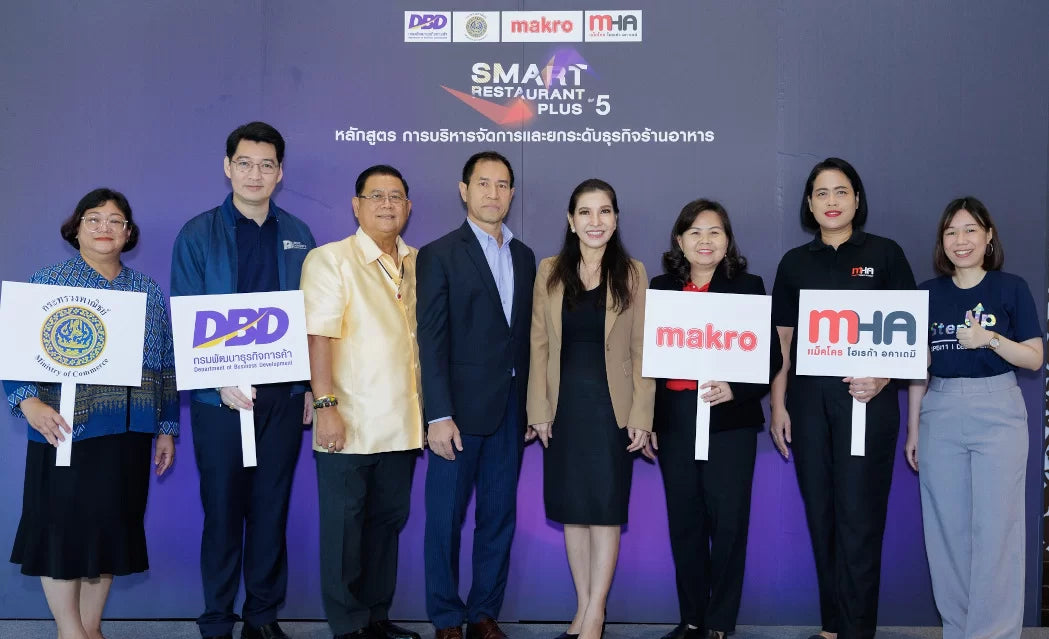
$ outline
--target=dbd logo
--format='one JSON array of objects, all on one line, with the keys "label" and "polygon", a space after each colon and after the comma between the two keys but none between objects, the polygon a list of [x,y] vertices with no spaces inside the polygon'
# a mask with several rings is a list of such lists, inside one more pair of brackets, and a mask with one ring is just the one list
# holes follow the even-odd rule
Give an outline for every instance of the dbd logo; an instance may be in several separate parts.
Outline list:
[{"label": "dbd logo", "polygon": [[448,20],[446,16],[441,14],[410,14],[408,28],[413,30],[417,29],[424,30],[438,30],[444,28],[447,24]]},{"label": "dbd logo", "polygon": [[269,344],[283,337],[289,326],[289,316],[280,308],[268,307],[257,309],[229,309],[228,316],[216,311],[204,310],[196,312],[193,342],[194,348],[207,348],[223,343],[227,346],[237,346],[251,344]]},{"label": "dbd logo", "polygon": [[915,345],[917,338],[917,328],[915,319],[912,314],[904,311],[893,311],[885,315],[880,311],[875,311],[870,323],[860,323],[858,312],[851,310],[812,310],[810,314],[808,339],[811,344],[819,341],[823,319],[828,324],[828,338],[830,343],[836,344],[840,341],[842,325],[844,322],[847,343],[856,344],[859,340],[859,332],[871,332],[873,345],[892,344],[894,332],[905,333],[907,345]]}]

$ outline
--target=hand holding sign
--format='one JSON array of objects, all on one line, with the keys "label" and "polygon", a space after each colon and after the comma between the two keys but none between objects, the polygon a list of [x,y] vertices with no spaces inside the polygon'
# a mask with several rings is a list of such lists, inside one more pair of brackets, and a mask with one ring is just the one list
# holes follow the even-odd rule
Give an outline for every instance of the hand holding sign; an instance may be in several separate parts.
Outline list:
[{"label": "hand holding sign", "polygon": [[218,388],[222,404],[239,411],[243,462],[245,467],[256,466],[253,402],[255,395],[253,384],[299,381],[310,379],[309,362],[302,291],[172,297],[171,302],[177,385],[179,390]]}]

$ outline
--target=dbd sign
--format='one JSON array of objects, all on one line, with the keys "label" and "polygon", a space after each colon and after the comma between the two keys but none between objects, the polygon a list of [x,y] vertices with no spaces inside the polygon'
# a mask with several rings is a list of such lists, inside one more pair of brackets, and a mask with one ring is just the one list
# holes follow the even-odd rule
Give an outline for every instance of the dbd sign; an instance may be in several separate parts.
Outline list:
[{"label": "dbd sign", "polygon": [[796,371],[798,375],[881,377],[908,379],[923,378],[926,373],[927,343],[924,334],[919,334],[918,327],[927,325],[928,309],[928,291],[862,291],[802,290],[800,294],[797,333]]},{"label": "dbd sign", "polygon": [[229,309],[226,313],[213,310],[197,311],[194,324],[193,348],[208,348],[221,344],[228,346],[241,346],[251,344],[263,345],[273,343],[285,335],[289,326],[289,317],[285,311],[276,307],[265,307],[260,309],[240,308]]}]

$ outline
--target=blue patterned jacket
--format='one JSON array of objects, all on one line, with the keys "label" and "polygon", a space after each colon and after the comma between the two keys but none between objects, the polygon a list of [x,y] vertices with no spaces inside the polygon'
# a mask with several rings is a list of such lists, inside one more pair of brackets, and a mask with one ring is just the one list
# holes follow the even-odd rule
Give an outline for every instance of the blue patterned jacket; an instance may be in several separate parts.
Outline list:
[{"label": "blue patterned jacket", "polygon": [[[73,426],[73,441],[130,431],[155,434],[179,435],[179,406],[176,385],[171,327],[162,291],[153,279],[144,274],[124,266],[112,283],[104,278],[78,255],[67,261],[41,269],[31,276],[30,283],[147,293],[146,323],[144,335],[142,385],[138,387],[95,385],[77,385]],[[4,381],[3,385],[12,413],[18,417],[25,417],[18,405],[26,398],[37,397],[57,411],[59,410],[60,384],[17,381]],[[31,441],[46,442],[45,438],[29,426],[27,435]]]}]

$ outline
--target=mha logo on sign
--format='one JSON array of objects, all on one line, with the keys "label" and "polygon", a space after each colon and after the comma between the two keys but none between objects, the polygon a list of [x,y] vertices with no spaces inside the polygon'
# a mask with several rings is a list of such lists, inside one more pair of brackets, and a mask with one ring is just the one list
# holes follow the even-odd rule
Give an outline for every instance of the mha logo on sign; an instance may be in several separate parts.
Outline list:
[{"label": "mha logo on sign", "polygon": [[588,42],[642,42],[642,10],[614,10],[612,11],[586,11],[584,18],[585,29],[584,40]]},{"label": "mha logo on sign", "polygon": [[404,42],[451,42],[451,12],[422,12],[404,11]]}]

